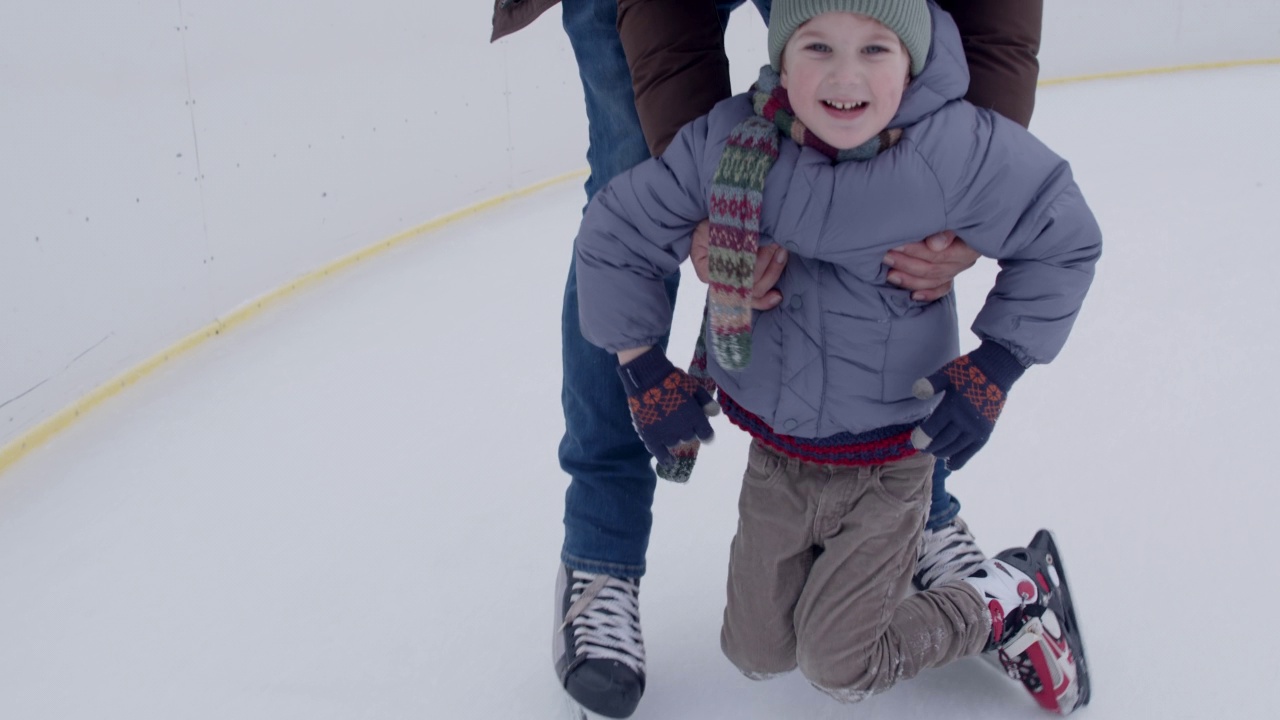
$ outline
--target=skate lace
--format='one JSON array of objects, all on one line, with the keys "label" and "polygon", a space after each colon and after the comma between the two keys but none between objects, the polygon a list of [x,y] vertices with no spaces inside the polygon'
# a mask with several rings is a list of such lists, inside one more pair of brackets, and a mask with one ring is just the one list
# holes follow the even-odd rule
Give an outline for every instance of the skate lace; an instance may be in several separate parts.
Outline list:
[{"label": "skate lace", "polygon": [[638,602],[638,583],[632,580],[575,571],[572,579],[571,604],[561,628],[572,625],[575,641],[575,652],[588,658],[612,660],[622,663],[640,674],[644,674],[645,652],[639,619]]},{"label": "skate lace", "polygon": [[971,574],[986,558],[963,521],[957,520],[937,531],[925,531],[918,560],[916,582],[922,589],[961,580]]}]

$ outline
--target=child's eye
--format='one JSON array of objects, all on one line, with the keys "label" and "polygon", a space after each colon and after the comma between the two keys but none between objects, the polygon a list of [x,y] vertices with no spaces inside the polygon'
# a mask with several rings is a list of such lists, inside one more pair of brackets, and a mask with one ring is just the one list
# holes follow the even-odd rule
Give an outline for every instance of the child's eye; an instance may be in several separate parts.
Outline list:
[{"label": "child's eye", "polygon": [[864,52],[868,54],[876,54],[887,53],[891,51],[888,47],[881,45],[871,45],[864,48]]},{"label": "child's eye", "polygon": [[820,42],[813,42],[808,44],[805,49],[815,52],[822,53],[827,53],[831,52],[830,46]]}]

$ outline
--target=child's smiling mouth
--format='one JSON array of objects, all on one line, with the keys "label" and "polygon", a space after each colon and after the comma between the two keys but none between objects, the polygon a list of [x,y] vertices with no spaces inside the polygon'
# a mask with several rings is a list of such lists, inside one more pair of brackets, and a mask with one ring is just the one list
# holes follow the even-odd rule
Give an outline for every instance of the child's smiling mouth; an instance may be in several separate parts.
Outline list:
[{"label": "child's smiling mouth", "polygon": [[850,102],[830,100],[823,100],[821,103],[825,109],[830,113],[840,116],[855,114],[866,109],[869,103],[865,101]]}]

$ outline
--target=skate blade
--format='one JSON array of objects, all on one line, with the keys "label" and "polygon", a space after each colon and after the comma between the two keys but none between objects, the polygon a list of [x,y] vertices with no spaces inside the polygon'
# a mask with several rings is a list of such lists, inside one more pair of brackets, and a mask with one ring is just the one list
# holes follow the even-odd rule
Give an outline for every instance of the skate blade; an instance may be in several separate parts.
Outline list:
[{"label": "skate blade", "polygon": [[612,720],[602,715],[597,714],[588,710],[571,698],[566,692],[563,699],[563,710],[561,717],[565,720]]},{"label": "skate blade", "polygon": [[564,720],[587,720],[586,711],[576,702],[566,695],[562,699],[563,706],[561,716]]}]

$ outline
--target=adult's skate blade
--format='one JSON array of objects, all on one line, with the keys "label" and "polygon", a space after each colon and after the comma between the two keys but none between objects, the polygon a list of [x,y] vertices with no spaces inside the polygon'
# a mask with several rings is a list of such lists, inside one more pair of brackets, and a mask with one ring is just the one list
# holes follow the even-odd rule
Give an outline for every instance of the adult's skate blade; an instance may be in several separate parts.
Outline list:
[{"label": "adult's skate blade", "polygon": [[612,720],[604,716],[592,712],[586,709],[574,700],[567,693],[563,693],[563,699],[564,707],[561,716],[564,720]]},{"label": "adult's skate blade", "polygon": [[579,704],[566,694],[562,695],[563,709],[561,715],[562,720],[589,720],[585,710]]}]

